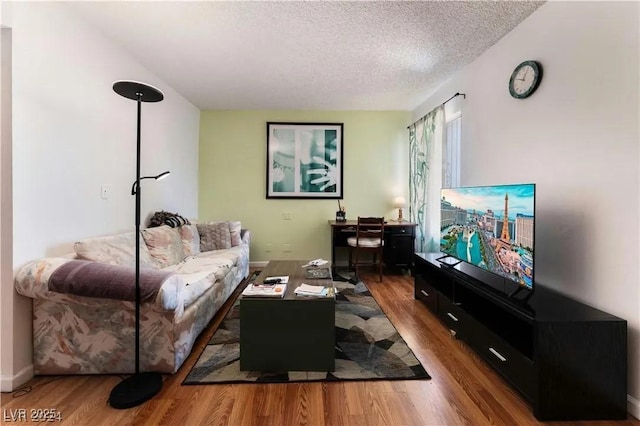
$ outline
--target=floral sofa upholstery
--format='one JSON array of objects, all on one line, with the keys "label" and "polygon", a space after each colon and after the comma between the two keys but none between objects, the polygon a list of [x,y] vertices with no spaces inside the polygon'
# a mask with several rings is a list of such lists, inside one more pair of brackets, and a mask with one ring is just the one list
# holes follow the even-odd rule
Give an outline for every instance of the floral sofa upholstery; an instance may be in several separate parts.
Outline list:
[{"label": "floral sofa upholstery", "polygon": [[[86,239],[73,244],[75,253],[65,257],[45,258],[32,261],[20,268],[15,277],[15,286],[18,293],[33,298],[33,337],[34,373],[38,375],[83,374],[124,374],[135,372],[135,273],[135,232]],[[140,371],[175,373],[190,353],[196,339],[220,308],[249,273],[249,254],[250,232],[241,228],[241,222],[216,222],[193,225],[188,224],[173,228],[166,225],[142,230],[140,241],[140,275],[154,282],[155,288],[140,306]],[[100,267],[99,275],[83,273],[92,267]],[[66,275],[59,272],[74,265],[79,267]],[[63,286],[52,286],[54,281]],[[113,292],[114,288],[126,291]]]}]

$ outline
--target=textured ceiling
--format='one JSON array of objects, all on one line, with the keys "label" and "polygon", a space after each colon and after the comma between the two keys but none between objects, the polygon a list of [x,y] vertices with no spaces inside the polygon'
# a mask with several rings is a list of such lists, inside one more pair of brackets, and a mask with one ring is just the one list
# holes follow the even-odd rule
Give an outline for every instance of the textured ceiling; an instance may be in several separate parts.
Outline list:
[{"label": "textured ceiling", "polygon": [[199,108],[204,109],[409,110],[418,106],[455,72],[475,59],[539,7],[543,2],[420,1],[410,2],[230,2],[210,1],[188,2],[115,2],[75,2],[65,3],[77,14],[103,33]]}]

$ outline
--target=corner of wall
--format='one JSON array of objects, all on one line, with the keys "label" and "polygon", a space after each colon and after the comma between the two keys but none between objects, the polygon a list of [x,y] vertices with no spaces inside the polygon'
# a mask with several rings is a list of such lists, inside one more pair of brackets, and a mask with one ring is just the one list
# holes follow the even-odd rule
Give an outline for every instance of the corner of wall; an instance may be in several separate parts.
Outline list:
[{"label": "corner of wall", "polygon": [[[2,305],[2,309],[0,317],[0,341],[5,342],[14,342],[15,302],[16,295],[13,285],[13,232],[12,169],[12,37],[11,29],[3,26],[0,30],[0,161],[0,287],[0,298]],[[15,365],[15,349],[13,345],[5,343],[0,352],[0,379],[3,392],[6,388],[11,390],[14,380],[10,379],[7,383],[4,377],[14,375]]]}]

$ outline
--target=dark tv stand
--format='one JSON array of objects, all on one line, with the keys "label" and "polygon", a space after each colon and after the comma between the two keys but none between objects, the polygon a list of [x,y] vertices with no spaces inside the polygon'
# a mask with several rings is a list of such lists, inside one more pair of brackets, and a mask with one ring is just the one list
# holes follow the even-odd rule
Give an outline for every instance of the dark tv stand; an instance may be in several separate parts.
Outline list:
[{"label": "dark tv stand", "polygon": [[627,379],[627,321],[583,304],[539,285],[526,301],[501,294],[461,271],[461,267],[441,266],[437,259],[441,254],[415,254],[415,298],[421,300],[451,331],[455,337],[461,339],[498,372],[532,404],[534,416],[539,420],[601,420],[626,419]]}]

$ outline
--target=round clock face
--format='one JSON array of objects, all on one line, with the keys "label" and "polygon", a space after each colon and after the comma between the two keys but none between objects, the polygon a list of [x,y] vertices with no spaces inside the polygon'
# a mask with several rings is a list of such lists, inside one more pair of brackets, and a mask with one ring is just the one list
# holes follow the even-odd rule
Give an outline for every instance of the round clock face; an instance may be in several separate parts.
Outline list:
[{"label": "round clock face", "polygon": [[521,99],[530,96],[536,89],[541,79],[542,74],[540,65],[534,61],[525,61],[516,67],[511,76],[509,83],[509,90],[512,97]]}]

